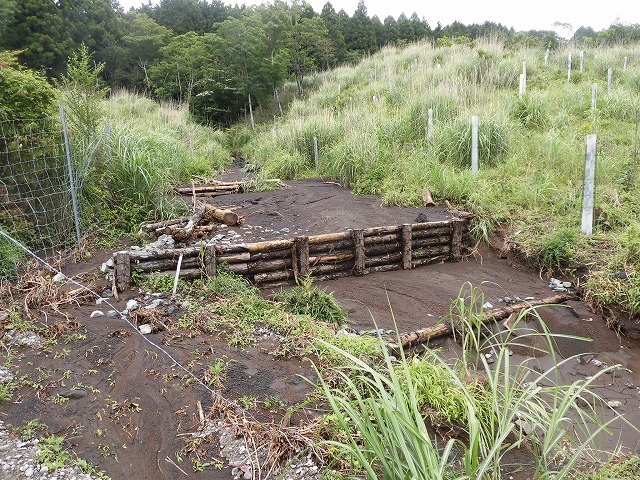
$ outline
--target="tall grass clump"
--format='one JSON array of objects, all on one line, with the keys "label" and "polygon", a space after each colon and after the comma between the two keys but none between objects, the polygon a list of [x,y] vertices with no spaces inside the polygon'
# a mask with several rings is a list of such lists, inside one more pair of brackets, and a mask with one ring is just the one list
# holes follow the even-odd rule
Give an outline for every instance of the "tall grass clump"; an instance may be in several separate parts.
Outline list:
[{"label": "tall grass clump", "polygon": [[[471,164],[472,138],[472,129],[470,117],[459,117],[452,122],[445,125],[439,130],[435,145],[436,154],[441,161],[450,163],[460,168],[469,168]],[[483,168],[496,166],[503,160],[508,150],[509,143],[510,129],[507,123],[496,118],[480,118],[478,130],[478,152],[479,162]]]},{"label": "tall grass clump", "polygon": [[162,219],[184,212],[186,207],[171,194],[172,187],[181,182],[189,182],[192,175],[210,176],[230,163],[230,153],[224,146],[225,139],[222,132],[198,125],[190,120],[187,106],[172,104],[159,104],[150,99],[125,92],[116,92],[105,104],[110,135],[105,141],[102,163],[93,171],[100,180],[98,184],[108,188],[101,190],[107,216],[120,218],[128,229],[135,229],[138,223],[152,219]]},{"label": "tall grass clump", "polygon": [[[375,368],[343,351],[344,366],[333,372],[339,380],[331,382],[321,377],[320,388],[330,406],[340,434],[329,442],[339,457],[349,461],[356,478],[378,479],[502,479],[511,474],[510,470],[523,469],[534,478],[567,479],[598,462],[598,446],[612,421],[622,421],[631,428],[639,430],[617,414],[610,421],[603,418],[608,407],[593,389],[610,369],[604,369],[592,378],[567,384],[561,381],[563,367],[577,361],[576,356],[562,359],[555,350],[556,335],[550,333],[535,309],[526,309],[515,318],[514,327],[518,329],[518,337],[500,333],[494,334],[481,326],[484,296],[469,284],[462,286],[459,298],[452,306],[450,318],[463,349],[459,356],[449,360],[438,350],[426,349],[421,358],[407,359],[401,350],[398,359],[384,353],[384,369]],[[526,348],[531,356],[516,363],[511,360],[511,348]],[[492,352],[494,363],[490,364],[483,352]],[[381,339],[382,351],[389,352]]]},{"label": "tall grass clump", "polygon": [[540,130],[546,127],[549,121],[547,108],[546,97],[539,92],[530,92],[514,102],[509,115],[520,124],[524,129],[536,129]]}]

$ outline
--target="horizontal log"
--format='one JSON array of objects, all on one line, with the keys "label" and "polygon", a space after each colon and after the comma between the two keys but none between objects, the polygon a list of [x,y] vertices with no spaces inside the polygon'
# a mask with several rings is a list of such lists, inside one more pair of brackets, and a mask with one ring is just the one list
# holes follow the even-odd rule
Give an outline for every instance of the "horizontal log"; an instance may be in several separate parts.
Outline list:
[{"label": "horizontal log", "polygon": [[345,271],[349,271],[353,270],[354,263],[351,259],[351,261],[340,262],[338,263],[326,265],[319,265],[310,267],[310,272],[315,276],[318,274],[322,274],[332,272]]},{"label": "horizontal log", "polygon": [[445,255],[440,255],[431,257],[427,257],[419,259],[412,260],[412,268],[416,268],[425,266],[446,261],[449,257],[448,253]]},{"label": "horizontal log", "polygon": [[365,257],[365,268],[382,265],[394,263],[401,262],[403,257],[402,252],[390,254],[372,257]]},{"label": "horizontal log", "polygon": [[269,260],[281,258],[287,258],[292,255],[290,247],[289,249],[267,251],[263,252],[255,253],[250,254],[250,260],[252,261]]},{"label": "horizontal log", "polygon": [[369,257],[391,253],[395,253],[402,250],[402,246],[401,242],[392,242],[390,243],[385,243],[378,245],[372,245],[368,246],[365,250],[365,254]]},{"label": "horizontal log", "polygon": [[322,244],[317,244],[310,246],[309,251],[311,255],[320,253],[331,252],[347,249],[353,251],[353,242],[351,239],[339,241],[326,243]]},{"label": "horizontal log", "polygon": [[291,248],[293,245],[293,239],[281,239],[279,240],[275,240],[259,242],[255,243],[247,244],[248,251],[252,253],[256,253],[269,251],[276,250],[281,250],[287,248]]},{"label": "horizontal log", "polygon": [[285,259],[267,260],[254,262],[244,263],[228,264],[223,267],[225,271],[243,274],[251,274],[269,272],[288,269],[292,268],[292,260],[290,259]]},{"label": "horizontal log", "polygon": [[451,250],[451,245],[441,245],[437,246],[424,247],[419,249],[414,250],[412,257],[414,259],[418,259],[430,257],[447,254],[450,254]]},{"label": "horizontal log", "polygon": [[363,234],[365,238],[369,237],[382,235],[389,234],[401,233],[402,226],[395,225],[397,226],[382,226],[369,228],[363,230]]},{"label": "horizontal log", "polygon": [[269,282],[288,280],[293,280],[294,276],[293,271],[289,270],[284,271],[278,271],[272,272],[258,273],[254,275],[254,283],[258,284]]},{"label": "horizontal log", "polygon": [[340,262],[354,258],[353,251],[348,253],[344,253],[327,255],[319,256],[309,256],[309,265],[313,266],[321,264],[334,263]]},{"label": "horizontal log", "polygon": [[[387,346],[392,350],[396,350],[401,347],[406,348],[417,344],[426,342],[432,339],[448,335],[452,333],[454,326],[451,322],[436,324],[438,325],[400,334],[398,340],[387,342]],[[533,300],[514,304],[510,306],[484,312],[481,318],[481,323],[486,323],[506,318],[510,315],[529,308],[547,305],[556,305],[565,302],[574,298],[574,295],[570,293],[564,293],[537,300]],[[454,325],[457,330],[459,325]]]},{"label": "horizontal log", "polygon": [[349,239],[351,238],[351,231],[346,231],[344,232],[339,232],[335,233],[323,234],[309,236],[309,244],[312,245],[324,244],[332,242],[336,242]]},{"label": "horizontal log", "polygon": [[235,226],[240,224],[240,218],[237,214],[230,210],[218,208],[212,205],[205,204],[205,210],[202,219],[207,222],[211,222],[214,221],[219,223],[223,223],[229,226]]},{"label": "horizontal log", "polygon": [[143,261],[146,260],[151,260],[167,258],[178,258],[182,254],[184,258],[196,256],[200,255],[201,249],[199,245],[195,247],[177,249],[152,249],[132,250],[128,251],[130,257],[132,261],[137,260]]},{"label": "horizontal log", "polygon": [[228,255],[217,255],[217,263],[226,263],[230,264],[247,262],[251,260],[251,254],[248,252],[241,253]]},{"label": "horizontal log", "polygon": [[152,232],[157,230],[162,229],[168,226],[175,225],[188,222],[190,216],[185,216],[169,220],[161,221],[157,222],[143,223],[140,228],[141,231]]},{"label": "horizontal log", "polygon": [[385,243],[391,243],[401,241],[401,233],[397,233],[393,234],[389,234],[369,237],[364,237],[364,243],[365,247],[372,245],[377,245]]},{"label": "horizontal log", "polygon": [[374,266],[365,269],[364,273],[367,274],[385,272],[399,270],[403,267],[401,261],[400,263],[388,264],[384,265]]},{"label": "horizontal log", "polygon": [[428,230],[442,227],[446,226],[450,226],[452,220],[442,220],[444,221],[439,221],[420,223],[412,223],[412,231],[415,232],[423,230]]},{"label": "horizontal log", "polygon": [[412,232],[412,239],[419,239],[431,237],[436,236],[451,236],[451,226],[440,227]]},{"label": "horizontal log", "polygon": [[222,185],[198,185],[200,186],[188,187],[174,187],[174,191],[179,194],[184,195],[192,195],[195,191],[195,195],[207,193],[228,192],[230,191],[235,193],[239,191],[241,187],[232,185],[228,186]]},{"label": "horizontal log", "polygon": [[[177,267],[178,258],[173,258],[169,259],[162,259],[142,261],[137,261],[131,262],[131,270],[141,272],[166,271],[175,271]],[[181,268],[190,268],[188,267],[200,268],[200,257],[191,257],[185,258],[183,257]]]},{"label": "horizontal log", "polygon": [[423,238],[412,241],[412,249],[418,249],[424,247],[437,245],[450,244],[451,242],[451,236],[444,235],[440,236]]}]

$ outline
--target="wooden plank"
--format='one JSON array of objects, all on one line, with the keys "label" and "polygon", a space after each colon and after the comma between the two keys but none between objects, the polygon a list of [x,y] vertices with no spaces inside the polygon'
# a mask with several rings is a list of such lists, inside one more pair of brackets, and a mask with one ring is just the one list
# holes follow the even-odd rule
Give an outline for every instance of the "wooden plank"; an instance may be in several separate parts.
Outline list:
[{"label": "wooden plank", "polygon": [[354,229],[351,233],[353,237],[354,249],[354,273],[356,276],[360,276],[364,275],[365,261],[365,250],[364,237],[363,230],[359,229]]},{"label": "wooden plank", "polygon": [[130,255],[128,251],[120,251],[115,254],[115,283],[117,291],[123,291],[128,290],[131,286],[131,266]]},{"label": "wooden plank", "polygon": [[204,259],[204,271],[207,276],[215,276],[217,272],[217,266],[216,249],[214,244],[208,244],[205,250]]},{"label": "wooden plank", "polygon": [[462,240],[463,228],[465,221],[457,218],[452,221],[451,254],[451,261],[455,262],[459,261],[462,257],[461,250],[462,252]]},{"label": "wooden plank", "polygon": [[412,231],[411,224],[403,224],[402,227],[402,243],[403,265],[403,269],[408,270],[412,268]]},{"label": "wooden plank", "polygon": [[306,235],[305,237],[297,237],[296,241],[298,248],[298,265],[299,275],[306,276],[309,272],[310,257],[309,250],[309,239]]}]

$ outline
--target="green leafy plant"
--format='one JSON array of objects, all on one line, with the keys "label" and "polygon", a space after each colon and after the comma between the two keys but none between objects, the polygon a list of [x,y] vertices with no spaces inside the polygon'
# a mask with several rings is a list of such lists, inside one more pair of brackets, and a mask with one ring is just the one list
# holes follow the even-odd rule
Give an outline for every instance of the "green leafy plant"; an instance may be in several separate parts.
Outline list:
[{"label": "green leafy plant", "polygon": [[313,279],[310,275],[300,279],[300,285],[286,291],[282,291],[275,295],[276,301],[281,302],[289,312],[299,315],[307,315],[315,319],[328,323],[342,324],[346,323],[346,319],[343,310],[333,295],[325,290],[319,288],[313,284]]}]

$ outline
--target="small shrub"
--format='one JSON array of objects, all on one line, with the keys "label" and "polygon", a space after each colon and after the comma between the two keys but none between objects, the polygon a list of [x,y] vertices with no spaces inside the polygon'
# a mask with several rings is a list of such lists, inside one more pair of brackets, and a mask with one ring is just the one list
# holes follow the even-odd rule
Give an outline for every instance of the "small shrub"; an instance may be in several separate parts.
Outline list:
[{"label": "small shrub", "polygon": [[309,276],[302,279],[299,285],[287,291],[282,291],[275,296],[275,299],[283,304],[285,309],[294,314],[301,315],[307,315],[316,320],[328,323],[343,324],[346,322],[344,312],[332,294],[313,285],[313,278]]},{"label": "small shrub", "polygon": [[2,236],[0,236],[0,277],[14,280],[17,278],[19,267],[24,259],[24,252],[17,246]]}]

